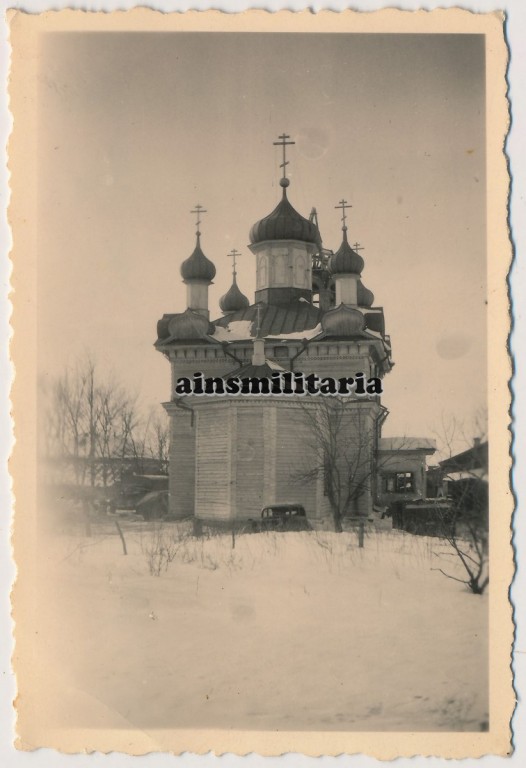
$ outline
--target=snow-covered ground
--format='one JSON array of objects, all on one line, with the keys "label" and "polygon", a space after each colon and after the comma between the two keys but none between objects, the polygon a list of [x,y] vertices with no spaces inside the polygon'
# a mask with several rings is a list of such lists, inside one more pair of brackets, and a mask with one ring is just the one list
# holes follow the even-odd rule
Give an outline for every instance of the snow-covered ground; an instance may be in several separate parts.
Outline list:
[{"label": "snow-covered ground", "polygon": [[[369,534],[361,550],[353,533],[310,532],[268,533],[237,536],[233,550],[230,535],[201,539],[182,537],[178,525],[126,524],[125,536],[129,553],[124,557],[120,539],[109,526],[90,538],[67,535],[49,537],[42,548],[45,575],[38,626],[39,661],[53,671],[57,685],[47,695],[44,714],[50,725],[116,728],[210,728],[266,730],[482,730],[487,722],[487,598],[473,595],[463,585],[432,569],[445,565],[434,555],[445,546],[438,541],[392,531]],[[157,577],[155,554],[161,544],[173,558]],[[451,557],[450,572],[461,575]]]}]

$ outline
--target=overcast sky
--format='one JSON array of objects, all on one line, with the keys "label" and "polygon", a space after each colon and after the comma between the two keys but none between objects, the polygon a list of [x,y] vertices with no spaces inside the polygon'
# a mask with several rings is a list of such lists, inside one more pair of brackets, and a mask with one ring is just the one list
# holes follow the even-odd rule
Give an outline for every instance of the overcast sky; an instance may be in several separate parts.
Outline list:
[{"label": "overcast sky", "polygon": [[285,130],[297,143],[289,152],[290,201],[304,217],[316,206],[324,245],[335,250],[341,241],[340,214],[334,207],[343,196],[350,202],[349,236],[365,245],[363,280],[385,311],[387,332],[391,335],[395,368],[384,380],[384,404],[391,410],[383,435],[428,435],[439,426],[443,413],[467,422],[486,401],[486,289],[484,83],[484,46],[482,37],[465,35],[237,34],[218,33],[126,34],[48,34],[41,48],[39,135],[39,229],[38,286],[40,370],[52,375],[88,349],[148,405],[170,398],[169,364],[153,347],[160,315],[185,309],[185,294],[178,267],[194,248],[194,219],[189,213],[197,201],[204,205],[202,247],[219,271],[210,292],[211,318],[219,315],[218,300],[231,282],[230,249],[239,249],[238,282],[252,302],[255,285],[254,257],[247,248],[249,226],[272,210],[279,200],[280,152],[272,143]]}]

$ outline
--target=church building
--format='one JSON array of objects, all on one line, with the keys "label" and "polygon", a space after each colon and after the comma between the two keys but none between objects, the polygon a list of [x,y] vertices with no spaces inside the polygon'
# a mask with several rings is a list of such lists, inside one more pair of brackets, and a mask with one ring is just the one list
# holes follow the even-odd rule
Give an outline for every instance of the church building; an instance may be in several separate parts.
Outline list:
[{"label": "church building", "polygon": [[[349,244],[345,199],[336,206],[342,212],[339,245],[334,251],[324,247],[314,208],[308,218],[297,212],[289,200],[285,150],[292,143],[284,133],[276,143],[283,147],[281,198],[274,210],[251,226],[249,237],[256,273],[256,291],[252,302],[243,294],[237,281],[236,258],[241,255],[233,249],[233,283],[220,301],[221,317],[210,319],[207,294],[217,269],[206,255],[200,228],[203,208],[198,204],[195,251],[181,265],[181,277],[186,286],[186,309],[163,315],[157,326],[156,348],[169,360],[171,368],[171,398],[164,406],[170,417],[170,514],[176,518],[194,517],[202,521],[233,525],[259,516],[263,507],[275,503],[302,503],[313,526],[330,524],[336,504],[343,519],[372,515],[381,487],[381,428],[387,414],[378,393],[339,398],[321,395],[178,395],[177,380],[201,372],[205,377],[270,378],[274,372],[299,372],[337,379],[363,374],[366,379],[382,379],[393,367],[390,338],[385,329],[384,312],[362,280],[365,263],[358,244]],[[419,477],[424,477],[425,453],[429,453],[429,440],[422,452],[412,437],[410,466]],[[403,440],[396,455],[396,470],[403,471]],[[426,490],[414,484],[411,491],[422,497]]]}]

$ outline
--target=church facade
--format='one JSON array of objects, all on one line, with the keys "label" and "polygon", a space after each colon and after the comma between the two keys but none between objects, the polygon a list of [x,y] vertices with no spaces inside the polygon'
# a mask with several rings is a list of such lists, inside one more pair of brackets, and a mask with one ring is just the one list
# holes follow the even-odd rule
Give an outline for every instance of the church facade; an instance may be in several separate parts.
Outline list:
[{"label": "church facade", "polygon": [[[234,256],[232,285],[220,301],[221,317],[210,319],[207,293],[217,269],[203,251],[200,228],[201,206],[197,206],[196,249],[181,265],[181,277],[186,286],[186,309],[165,315],[158,321],[156,347],[171,365],[171,398],[164,405],[170,419],[170,512],[174,518],[194,517],[203,521],[233,524],[258,517],[263,507],[272,503],[301,502],[314,526],[333,520],[336,506],[342,519],[370,516],[377,501],[381,470],[381,429],[387,413],[378,394],[344,397],[269,395],[182,396],[178,392],[178,380],[201,372],[205,377],[270,378],[275,372],[298,372],[337,379],[363,374],[364,378],[381,380],[392,369],[391,342],[385,328],[384,312],[361,280],[365,264],[357,244],[351,246],[348,240],[345,199],[336,207],[342,210],[341,244],[334,252],[324,248],[314,210],[308,219],[300,214],[289,201],[285,154],[289,136],[282,135],[279,142],[283,147],[281,198],[273,211],[251,226],[249,238],[256,274],[256,291],[252,302],[239,290]],[[422,467],[426,460],[413,439],[410,456],[414,465],[415,451]],[[403,444],[397,454],[397,468],[403,462]]]}]

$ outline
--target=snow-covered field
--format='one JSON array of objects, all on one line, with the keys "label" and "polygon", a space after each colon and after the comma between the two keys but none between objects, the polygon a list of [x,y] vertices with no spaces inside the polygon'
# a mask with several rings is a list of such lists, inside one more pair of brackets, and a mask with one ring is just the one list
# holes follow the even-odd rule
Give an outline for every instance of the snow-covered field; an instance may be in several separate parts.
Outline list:
[{"label": "snow-covered field", "polygon": [[[463,585],[432,569],[445,565],[434,555],[446,546],[437,541],[390,530],[367,535],[364,549],[358,549],[355,533],[265,533],[237,536],[234,549],[229,535],[200,539],[182,536],[176,524],[127,524],[125,534],[129,554],[124,557],[120,539],[110,527],[90,538],[66,535],[48,537],[42,547],[44,570],[38,627],[39,659],[55,672],[56,687],[47,694],[45,715],[51,725],[113,728],[219,728],[230,729],[427,731],[446,730],[481,730],[487,726],[487,598],[471,594]],[[173,560],[157,576],[155,554],[161,544]],[[450,571],[461,575],[451,557]]]}]

